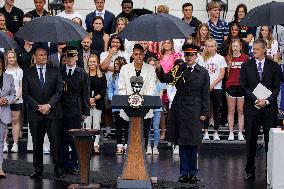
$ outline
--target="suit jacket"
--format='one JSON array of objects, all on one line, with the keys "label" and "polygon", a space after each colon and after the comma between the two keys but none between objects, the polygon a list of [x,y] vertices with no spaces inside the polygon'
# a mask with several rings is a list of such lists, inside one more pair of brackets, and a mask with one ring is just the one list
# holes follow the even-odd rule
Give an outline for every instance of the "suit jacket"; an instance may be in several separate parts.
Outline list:
[{"label": "suit jacket", "polygon": [[[121,95],[129,95],[133,94],[132,88],[131,86],[130,79],[132,76],[136,76],[136,72],[135,70],[134,63],[123,65],[120,71],[118,83],[118,94]],[[156,79],[156,75],[154,66],[144,63],[143,64],[140,76],[144,77],[143,78],[143,84],[142,88],[140,92],[141,95],[146,95],[153,96],[154,94],[155,89],[156,85],[155,83]],[[151,110],[145,115],[144,119],[152,118],[153,116],[153,110]],[[120,115],[122,118],[128,121],[129,118],[128,118],[123,110],[121,110]]]},{"label": "suit jacket", "polygon": [[58,53],[53,53],[55,54],[50,55],[49,60],[51,62],[58,68],[60,67],[60,59],[58,59]]},{"label": "suit jacket", "polygon": [[[84,65],[83,54],[83,49],[81,49],[78,53],[78,58],[77,65],[82,68],[84,69]],[[98,56],[98,59],[100,59],[100,52],[92,49],[90,49],[90,54],[94,54]]]},{"label": "suit jacket", "polygon": [[47,65],[45,75],[45,83],[43,88],[41,88],[37,70],[36,65],[24,71],[23,80],[23,96],[25,101],[28,105],[28,121],[39,121],[47,115],[44,115],[38,111],[38,105],[47,104],[51,105],[50,113],[46,116],[50,119],[58,119],[62,118],[62,108],[60,102],[63,90],[63,84],[61,76],[59,71],[57,67],[53,65]]},{"label": "suit jacket", "polygon": [[8,124],[11,123],[11,110],[9,104],[15,99],[16,95],[16,93],[14,83],[13,76],[5,73],[3,73],[3,83],[2,90],[0,87],[0,97],[3,98],[1,97],[7,98],[8,102],[8,105],[0,106],[0,119],[4,124]]},{"label": "suit jacket", "polygon": [[[106,10],[105,9],[104,19],[103,17],[104,21],[104,31],[108,34],[110,34],[114,19],[115,19],[115,15],[112,13]],[[95,19],[96,13],[96,9],[94,12],[90,13],[86,16],[85,22],[86,24],[87,32],[89,32],[89,33],[93,31],[93,24],[92,24],[94,17]]]},{"label": "suit jacket", "polygon": [[[265,111],[267,113],[277,113],[277,97],[279,93],[280,89],[280,83],[282,75],[281,69],[279,65],[275,62],[269,59],[265,59],[262,76],[262,80],[260,80],[255,59],[252,59],[242,65],[241,69],[240,82],[240,86],[242,89],[245,98],[244,109],[244,114],[248,114],[252,115],[256,114],[261,111]],[[273,93],[265,100],[269,100],[269,105],[264,108],[258,109],[254,107],[257,97],[252,93],[253,91],[259,83],[263,84],[267,88]]]}]

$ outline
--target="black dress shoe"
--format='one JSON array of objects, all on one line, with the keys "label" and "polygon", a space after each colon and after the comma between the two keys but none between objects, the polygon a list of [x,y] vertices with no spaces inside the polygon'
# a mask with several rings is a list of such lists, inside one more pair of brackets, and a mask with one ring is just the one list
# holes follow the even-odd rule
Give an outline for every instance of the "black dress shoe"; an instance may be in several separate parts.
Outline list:
[{"label": "black dress shoe", "polygon": [[178,182],[185,183],[189,182],[189,179],[187,175],[183,175],[179,177]]},{"label": "black dress shoe", "polygon": [[42,176],[42,171],[36,171],[30,175],[30,178],[41,178]]},{"label": "black dress shoe", "polygon": [[255,180],[255,173],[247,173],[247,174],[244,178],[244,180]]},{"label": "black dress shoe", "polygon": [[191,175],[188,177],[189,183],[194,184],[198,182],[199,181],[197,177],[195,175]]}]

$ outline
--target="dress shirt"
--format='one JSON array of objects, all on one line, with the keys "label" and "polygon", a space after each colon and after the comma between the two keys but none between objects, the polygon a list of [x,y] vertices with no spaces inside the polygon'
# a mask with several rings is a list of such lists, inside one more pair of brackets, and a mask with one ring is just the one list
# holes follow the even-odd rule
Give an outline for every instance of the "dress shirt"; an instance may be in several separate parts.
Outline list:
[{"label": "dress shirt", "polygon": [[74,67],[68,67],[70,66],[66,65],[66,71],[67,75],[68,75],[70,68],[72,70],[71,73],[72,76],[76,67],[76,65],[72,66]]},{"label": "dress shirt", "polygon": [[105,10],[104,8],[103,11],[99,12],[100,11],[96,10],[96,16],[101,16],[104,20]]},{"label": "dress shirt", "polygon": [[260,61],[261,63],[261,68],[263,73],[264,64],[265,62],[265,58],[262,59],[264,60],[261,60],[255,59],[257,67],[258,67],[259,63]]},{"label": "dress shirt", "polygon": [[40,68],[42,68],[43,77],[44,79],[44,84],[45,82],[45,77],[46,69],[46,65],[45,65],[42,67],[36,64],[37,74],[38,72],[38,77],[40,80]]},{"label": "dress shirt", "polygon": [[195,62],[192,66],[188,66],[187,64],[187,68],[191,67],[192,69],[191,71],[192,73],[196,64]]}]

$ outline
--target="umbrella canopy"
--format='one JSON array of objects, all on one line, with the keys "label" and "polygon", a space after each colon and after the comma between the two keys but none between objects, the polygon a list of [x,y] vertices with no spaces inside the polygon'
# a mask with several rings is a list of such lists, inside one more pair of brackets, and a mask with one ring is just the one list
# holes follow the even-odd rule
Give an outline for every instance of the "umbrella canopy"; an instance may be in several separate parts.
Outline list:
[{"label": "umbrella canopy", "polygon": [[18,47],[17,43],[14,41],[15,40],[11,38],[6,32],[0,31],[0,48],[9,49],[17,49]]},{"label": "umbrella canopy", "polygon": [[284,24],[284,2],[274,2],[274,1],[269,3],[258,6],[249,11],[245,17],[241,22],[240,24],[246,26],[250,27],[261,26],[271,26],[280,24]]},{"label": "umbrella canopy", "polygon": [[144,15],[137,18],[129,23],[122,31],[119,35],[125,38],[130,41],[157,41],[157,42],[166,40],[171,39],[183,39],[194,33],[194,30],[187,24],[182,20],[176,17],[169,14],[152,14],[150,15]]},{"label": "umbrella canopy", "polygon": [[28,41],[35,42],[66,42],[74,40],[79,40],[84,38],[84,37],[89,34],[84,30],[85,29],[71,20],[64,18],[56,16],[43,16],[45,17],[36,18],[25,24],[15,35],[17,37]]}]

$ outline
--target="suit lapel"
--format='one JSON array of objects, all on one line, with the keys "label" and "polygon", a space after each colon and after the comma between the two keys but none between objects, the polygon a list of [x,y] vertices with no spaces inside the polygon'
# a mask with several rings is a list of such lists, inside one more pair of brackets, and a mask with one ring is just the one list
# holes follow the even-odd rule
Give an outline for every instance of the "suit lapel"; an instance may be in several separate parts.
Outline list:
[{"label": "suit lapel", "polygon": [[46,66],[45,78],[44,87],[43,86],[44,90],[47,86],[49,79],[49,75],[48,74],[50,69],[49,66]]},{"label": "suit lapel", "polygon": [[32,70],[33,78],[35,78],[35,80],[34,80],[36,84],[37,84],[40,89],[41,87],[40,82],[37,70],[36,66],[34,66],[34,68]]},{"label": "suit lapel", "polygon": [[269,70],[269,63],[265,60],[264,66],[263,69],[262,78],[262,82],[264,80]]},{"label": "suit lapel", "polygon": [[259,76],[256,63],[255,58],[252,62],[251,66],[252,72],[252,74],[254,74],[256,78],[256,80],[260,83],[261,82]]}]

